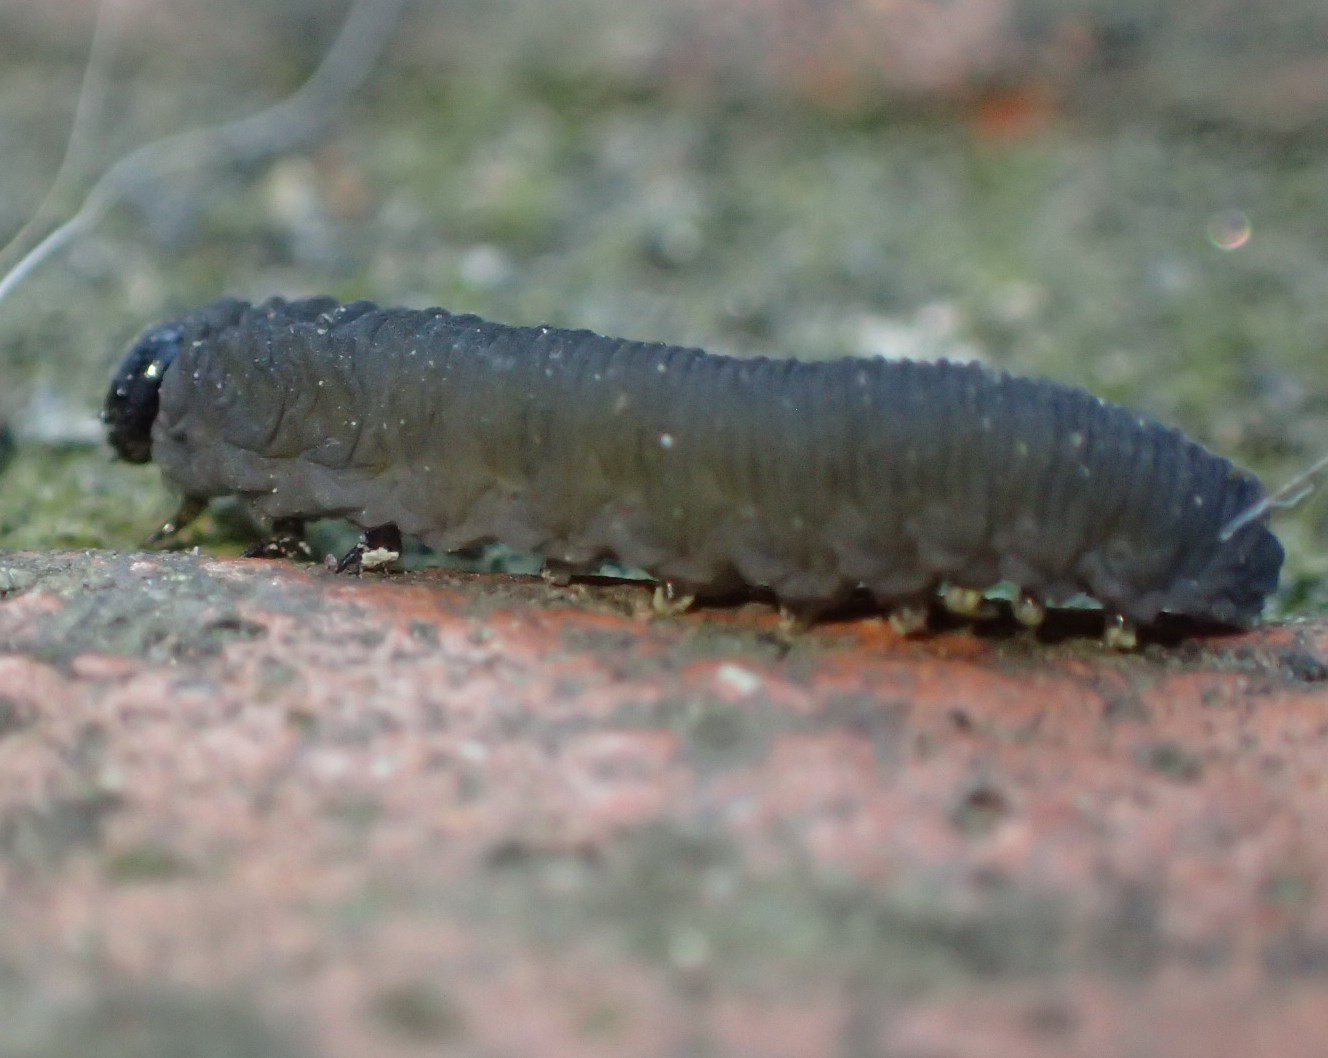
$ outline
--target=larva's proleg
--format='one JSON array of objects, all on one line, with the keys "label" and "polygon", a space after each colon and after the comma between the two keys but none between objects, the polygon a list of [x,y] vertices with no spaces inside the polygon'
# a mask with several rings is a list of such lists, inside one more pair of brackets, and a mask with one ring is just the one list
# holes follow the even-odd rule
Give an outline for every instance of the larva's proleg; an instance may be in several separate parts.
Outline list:
[{"label": "larva's proleg", "polygon": [[1046,608],[1042,601],[1029,593],[1021,591],[1014,601],[1012,607],[1012,614],[1016,621],[1026,627],[1035,628],[1041,625],[1046,617]]},{"label": "larva's proleg", "polygon": [[270,519],[347,518],[365,530],[391,527],[444,551],[496,540],[575,569],[609,558],[650,571],[678,596],[713,595],[746,585],[768,586],[791,610],[816,611],[865,586],[885,607],[912,613],[922,598],[949,584],[951,606],[982,611],[978,587],[1006,580],[1020,587],[1020,619],[1036,625],[1044,607],[1086,592],[1129,621],[1147,625],[1165,611],[1237,626],[1254,621],[1277,582],[1283,552],[1262,515],[1222,540],[1222,527],[1265,495],[1258,479],[1170,428],[1072,387],[954,363],[743,360],[547,327],[511,327],[444,312],[274,299],[257,306],[227,299],[145,333],[132,347],[111,387],[105,414],[112,445],[128,461],[157,461],[169,483],[192,502],[237,493]]}]

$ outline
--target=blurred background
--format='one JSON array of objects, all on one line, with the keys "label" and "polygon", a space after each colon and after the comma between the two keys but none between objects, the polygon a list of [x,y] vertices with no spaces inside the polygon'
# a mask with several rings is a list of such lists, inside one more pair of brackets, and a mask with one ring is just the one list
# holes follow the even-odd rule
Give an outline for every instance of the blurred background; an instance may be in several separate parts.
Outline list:
[{"label": "blurred background", "polygon": [[[1,548],[133,547],[172,505],[153,471],[111,463],[94,416],[122,346],[146,325],[219,296],[327,293],[690,344],[739,355],[960,357],[1070,381],[1173,422],[1278,484],[1328,451],[1328,396],[1323,345],[1328,316],[1328,7],[1316,0],[1263,5],[1209,0],[415,0],[379,64],[315,147],[246,165],[144,175],[119,208],[0,303]],[[109,0],[93,106],[53,217],[69,216],[94,178],[130,148],[166,134],[255,112],[294,90],[321,59],[347,8],[328,0]],[[0,239],[22,228],[43,199],[65,151],[98,13],[92,0],[5,0],[0,6]],[[1311,502],[1276,519],[1291,558],[1280,606],[1288,613],[1328,609],[1328,504]]]}]

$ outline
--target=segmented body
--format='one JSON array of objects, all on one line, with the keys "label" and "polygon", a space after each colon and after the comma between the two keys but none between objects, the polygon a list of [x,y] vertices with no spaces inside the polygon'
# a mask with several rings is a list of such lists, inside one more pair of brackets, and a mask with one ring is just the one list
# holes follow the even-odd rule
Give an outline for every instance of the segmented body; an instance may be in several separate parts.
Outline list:
[{"label": "segmented body", "polygon": [[1007,580],[1049,603],[1087,592],[1110,610],[1146,624],[1165,611],[1237,625],[1254,620],[1277,580],[1283,551],[1262,518],[1222,541],[1222,525],[1264,495],[1258,479],[1170,428],[1072,387],[959,364],[849,359],[819,362],[734,359],[685,348],[607,338],[585,331],[507,326],[445,312],[274,299],[256,307],[227,299],[145,333],[128,356],[107,403],[113,443],[131,459],[147,455],[141,433],[147,373],[156,385],[149,451],[171,484],[189,498],[239,494],[272,519],[342,516],[365,528],[391,524],[443,551],[495,540],[577,567],[611,557],[649,572],[688,593],[716,593],[742,584],[766,586],[793,606],[825,606],[864,586],[887,607],[947,583],[980,587]]}]

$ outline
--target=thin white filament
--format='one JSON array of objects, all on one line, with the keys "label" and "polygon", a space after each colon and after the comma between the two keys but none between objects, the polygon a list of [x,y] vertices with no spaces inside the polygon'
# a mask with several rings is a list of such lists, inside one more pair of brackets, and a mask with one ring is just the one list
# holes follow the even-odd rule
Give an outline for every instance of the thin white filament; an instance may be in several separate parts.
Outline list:
[{"label": "thin white filament", "polygon": [[1328,454],[1309,467],[1295,476],[1280,488],[1257,503],[1245,509],[1228,521],[1221,531],[1220,540],[1224,542],[1230,539],[1241,529],[1273,509],[1286,509],[1293,508],[1305,499],[1314,489],[1313,479],[1328,469]]},{"label": "thin white filament", "polygon": [[111,165],[89,191],[78,211],[27,252],[0,281],[0,303],[39,265],[93,227],[105,214],[145,177],[224,164],[241,164],[297,149],[317,139],[353,93],[369,75],[394,32],[408,0],[355,0],[333,44],[308,80],[292,94],[264,111],[229,122],[179,133],[141,146]]},{"label": "thin white filament", "polygon": [[0,251],[0,258],[7,256],[27,239],[49,212],[77,171],[105,98],[109,70],[122,27],[121,11],[112,0],[99,0],[95,22],[72,121],[63,156],[44,197],[28,219]]}]

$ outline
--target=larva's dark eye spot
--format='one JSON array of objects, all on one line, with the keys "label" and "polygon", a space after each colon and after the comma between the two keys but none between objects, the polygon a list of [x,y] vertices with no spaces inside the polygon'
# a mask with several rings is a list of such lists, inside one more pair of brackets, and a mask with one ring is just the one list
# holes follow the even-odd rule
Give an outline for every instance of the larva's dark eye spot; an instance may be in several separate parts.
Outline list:
[{"label": "larva's dark eye spot", "polygon": [[173,327],[162,327],[144,334],[131,348],[113,379],[108,392],[101,418],[108,428],[108,441],[122,459],[132,463],[147,463],[151,458],[151,430],[159,408],[159,389],[165,373],[178,354],[181,337],[180,331]]}]

